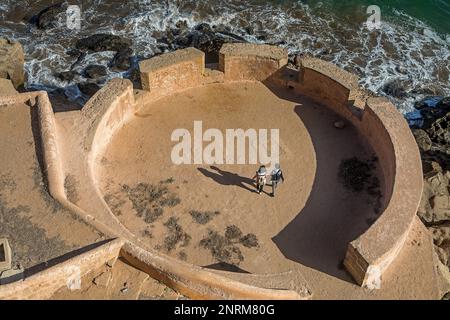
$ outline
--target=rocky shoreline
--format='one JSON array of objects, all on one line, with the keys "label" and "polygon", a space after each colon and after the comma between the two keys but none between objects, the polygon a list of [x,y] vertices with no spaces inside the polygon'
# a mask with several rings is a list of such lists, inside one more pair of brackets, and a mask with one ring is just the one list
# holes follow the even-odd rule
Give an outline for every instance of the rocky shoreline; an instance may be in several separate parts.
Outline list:
[{"label": "rocky shoreline", "polygon": [[[420,123],[414,122],[411,127],[414,136],[418,145],[421,155],[423,168],[424,188],[420,205],[417,214],[433,236],[435,246],[435,250],[441,264],[440,269],[444,270],[443,275],[449,284],[450,282],[450,233],[450,132],[450,97],[442,97],[430,96],[416,103],[415,107],[421,116]],[[449,294],[445,295],[448,299]]]}]

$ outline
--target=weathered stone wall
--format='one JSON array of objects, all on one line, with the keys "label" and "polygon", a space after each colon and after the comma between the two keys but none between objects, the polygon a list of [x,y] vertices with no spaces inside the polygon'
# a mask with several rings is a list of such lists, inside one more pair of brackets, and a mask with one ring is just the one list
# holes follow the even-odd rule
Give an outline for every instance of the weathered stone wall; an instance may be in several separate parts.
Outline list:
[{"label": "weathered stone wall", "polygon": [[131,81],[117,78],[111,80],[106,86],[90,99],[83,108],[81,112],[88,131],[85,148],[91,153],[94,158],[98,154],[108,145],[117,130],[119,130],[134,114],[136,106],[133,93],[133,87]]},{"label": "weathered stone wall", "polygon": [[381,284],[381,277],[391,263],[395,259],[402,247],[410,229],[419,204],[422,191],[422,175],[420,155],[417,146],[406,122],[403,117],[387,99],[381,98],[369,98],[369,94],[358,88],[358,78],[330,63],[312,58],[303,58],[299,72],[283,69],[278,72],[269,80],[273,83],[291,88],[299,95],[308,97],[321,104],[331,108],[354,125],[374,150],[378,158],[384,180],[383,191],[383,211],[379,219],[362,235],[350,243],[344,264],[359,284],[374,288]]},{"label": "weathered stone wall", "polygon": [[143,89],[152,93],[155,98],[166,95],[171,93],[200,85],[203,77],[205,66],[204,52],[194,48],[188,48],[165,54],[140,62],[141,80]]},{"label": "weathered stone wall", "polygon": [[164,283],[168,286],[193,299],[245,299],[268,300],[280,299],[281,300],[303,300],[310,299],[312,295],[308,288],[305,280],[301,274],[294,274],[290,272],[279,274],[270,274],[266,275],[252,274],[238,274],[230,272],[213,271],[183,262],[167,256],[163,254],[156,254],[151,251],[146,251],[128,242],[124,247],[122,251],[122,256],[132,265],[156,279]]},{"label": "weathered stone wall", "polygon": [[22,46],[17,42],[10,41],[5,39],[0,39],[0,78],[9,79],[16,89],[25,82],[24,68],[24,55]]},{"label": "weathered stone wall", "polygon": [[223,72],[225,76],[225,80],[232,81],[250,80],[263,81],[270,77],[288,62],[287,55],[287,50],[282,48],[268,45],[258,45],[246,43],[237,43],[235,44],[224,44],[221,49],[219,55],[219,70]]},{"label": "weathered stone wall", "polygon": [[114,260],[118,257],[120,250],[123,245],[123,240],[117,239],[100,246],[96,248],[83,253],[20,281],[5,285],[0,285],[0,299],[19,300],[30,299],[35,300],[48,299],[60,288],[68,284],[68,280],[74,280],[87,274],[91,271],[96,270],[106,263]]}]

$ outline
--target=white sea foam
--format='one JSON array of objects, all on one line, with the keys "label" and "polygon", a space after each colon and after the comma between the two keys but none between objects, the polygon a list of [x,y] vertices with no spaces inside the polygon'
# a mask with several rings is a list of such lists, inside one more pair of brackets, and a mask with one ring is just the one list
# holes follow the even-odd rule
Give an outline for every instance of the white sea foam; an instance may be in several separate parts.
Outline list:
[{"label": "white sea foam", "polygon": [[[82,7],[82,30],[78,33],[61,28],[44,32],[33,27],[20,27],[21,32],[17,32],[17,24],[0,24],[0,33],[20,41],[24,44],[27,55],[26,68],[29,86],[46,88],[65,87],[75,84],[60,81],[56,76],[57,72],[67,71],[77,58],[67,56],[66,50],[74,47],[75,39],[88,36],[94,33],[105,32],[124,36],[132,39],[134,52],[141,57],[148,57],[160,52],[157,39],[163,36],[166,31],[176,27],[178,22],[184,21],[190,29],[201,22],[230,27],[230,31],[252,42],[282,43],[291,53],[302,52],[323,58],[359,75],[361,85],[379,94],[384,94],[382,89],[386,83],[394,79],[403,79],[409,82],[408,90],[431,84],[439,84],[450,96],[450,35],[440,35],[424,23],[400,11],[393,11],[398,18],[398,22],[383,21],[381,30],[371,32],[364,27],[363,22],[359,25],[355,22],[337,18],[324,4],[318,3],[313,7],[301,2],[274,4],[260,2],[251,4],[231,0],[215,1],[160,1],[138,0],[133,3],[94,0],[89,7]],[[98,64],[107,65],[114,53],[105,52],[97,54],[88,54],[76,68],[81,72],[89,64]],[[398,100],[392,98],[401,111],[406,112],[411,111],[416,94],[409,98]],[[109,71],[106,79],[126,74]],[[13,2],[8,0],[0,6],[0,10],[12,6]],[[252,28],[255,32],[248,33],[248,27]]]}]

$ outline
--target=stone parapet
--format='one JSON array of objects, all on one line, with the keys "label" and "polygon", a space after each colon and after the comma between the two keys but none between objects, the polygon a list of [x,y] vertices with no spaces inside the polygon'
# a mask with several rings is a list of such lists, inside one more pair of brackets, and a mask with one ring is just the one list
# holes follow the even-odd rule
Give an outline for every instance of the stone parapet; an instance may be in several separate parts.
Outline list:
[{"label": "stone parapet", "polygon": [[264,81],[270,77],[288,62],[288,55],[287,50],[279,47],[267,45],[260,45],[245,43],[237,43],[235,44],[224,44],[219,53],[219,70],[223,72],[226,80],[231,81],[249,80]]}]

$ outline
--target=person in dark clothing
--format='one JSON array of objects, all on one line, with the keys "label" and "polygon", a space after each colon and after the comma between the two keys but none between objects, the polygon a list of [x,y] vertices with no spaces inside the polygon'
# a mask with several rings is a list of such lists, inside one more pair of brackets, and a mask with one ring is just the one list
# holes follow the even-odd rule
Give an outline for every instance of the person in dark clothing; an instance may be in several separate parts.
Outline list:
[{"label": "person in dark clothing", "polygon": [[284,182],[285,178],[284,179],[283,173],[281,169],[279,164],[275,164],[275,169],[272,171],[271,176],[272,191],[271,196],[274,197],[275,195],[275,190],[280,182]]}]

